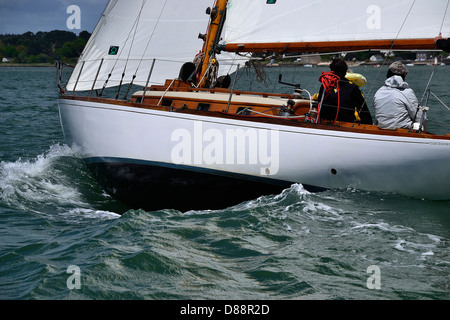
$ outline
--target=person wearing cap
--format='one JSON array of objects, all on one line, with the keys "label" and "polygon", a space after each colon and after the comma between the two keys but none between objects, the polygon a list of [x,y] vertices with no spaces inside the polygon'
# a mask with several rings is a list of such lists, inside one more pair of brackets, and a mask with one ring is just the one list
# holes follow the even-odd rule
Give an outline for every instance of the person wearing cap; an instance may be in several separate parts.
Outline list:
[{"label": "person wearing cap", "polygon": [[[412,129],[415,122],[419,124],[422,116],[422,111],[419,107],[419,102],[414,92],[405,80],[408,71],[403,63],[396,61],[390,65],[384,85],[376,93],[373,100],[374,110],[374,115],[380,129],[389,129],[394,130],[400,128]],[[427,121],[425,116],[422,129],[426,130],[427,126]]]}]

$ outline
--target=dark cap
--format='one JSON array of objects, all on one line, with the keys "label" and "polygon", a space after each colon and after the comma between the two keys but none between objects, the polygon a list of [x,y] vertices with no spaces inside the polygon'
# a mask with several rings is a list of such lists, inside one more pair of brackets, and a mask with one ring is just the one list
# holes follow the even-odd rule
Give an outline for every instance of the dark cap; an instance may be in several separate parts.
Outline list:
[{"label": "dark cap", "polygon": [[396,61],[390,65],[389,69],[393,74],[403,76],[401,75],[405,76],[408,74],[408,70],[404,64],[398,61]]}]

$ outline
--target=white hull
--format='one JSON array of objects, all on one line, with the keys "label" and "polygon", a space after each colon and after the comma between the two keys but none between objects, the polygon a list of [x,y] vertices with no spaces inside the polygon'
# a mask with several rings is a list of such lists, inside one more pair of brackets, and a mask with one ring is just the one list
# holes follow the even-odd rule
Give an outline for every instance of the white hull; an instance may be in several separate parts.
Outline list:
[{"label": "white hull", "polygon": [[[243,120],[155,110],[122,105],[63,98],[59,99],[61,122],[66,139],[69,144],[78,148],[82,159],[100,161],[126,161],[143,164],[147,163],[196,172],[208,173],[218,176],[229,176],[281,185],[296,183],[326,189],[350,187],[370,191],[392,192],[410,196],[436,200],[450,199],[450,139],[430,139],[381,134],[370,134],[340,130],[327,130],[267,123],[252,122]],[[238,141],[243,133],[250,137],[245,146],[246,154],[242,155],[242,147]],[[232,133],[236,134],[234,144],[229,141]],[[186,150],[190,145],[190,155]]]}]

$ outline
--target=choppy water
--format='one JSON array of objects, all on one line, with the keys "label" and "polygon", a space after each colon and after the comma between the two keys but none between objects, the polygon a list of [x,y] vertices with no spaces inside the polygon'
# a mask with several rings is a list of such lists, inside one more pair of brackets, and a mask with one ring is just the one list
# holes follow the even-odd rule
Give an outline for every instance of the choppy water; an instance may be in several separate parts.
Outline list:
[{"label": "choppy water", "polygon": [[[154,300],[177,299],[324,299],[422,299],[445,300],[450,299],[450,201],[434,202],[391,194],[365,192],[353,190],[334,190],[314,194],[307,192],[299,183],[277,195],[261,197],[224,210],[179,212],[171,209],[155,212],[128,209],[105,194],[91,177],[81,161],[64,142],[59,122],[54,70],[43,68],[0,68],[0,299],[149,299]],[[285,82],[292,79],[311,91],[318,90],[321,68],[282,70]],[[450,100],[448,77],[449,67],[436,67],[431,89],[448,104]],[[449,132],[450,112],[432,100],[430,118],[438,121],[430,127],[438,132]],[[409,82],[419,92],[424,92],[432,67],[415,67],[410,71]],[[369,79],[369,84],[364,88],[368,101],[384,78],[384,70],[370,92],[370,81],[374,82],[379,70],[372,68],[356,68]],[[288,90],[292,89],[270,83],[267,89]],[[242,89],[247,90],[250,82],[242,78],[239,83]],[[270,70],[269,80],[277,78],[279,70]]]}]

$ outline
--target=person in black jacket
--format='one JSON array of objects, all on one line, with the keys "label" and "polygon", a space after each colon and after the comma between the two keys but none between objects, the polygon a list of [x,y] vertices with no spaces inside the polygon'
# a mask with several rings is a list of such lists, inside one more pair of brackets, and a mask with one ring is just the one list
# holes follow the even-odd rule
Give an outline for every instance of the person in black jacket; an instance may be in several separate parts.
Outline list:
[{"label": "person in black jacket", "polygon": [[[332,72],[331,78],[337,79],[332,75],[335,75],[339,77],[338,85],[331,90],[330,89],[326,92],[322,103],[320,107],[320,111],[319,118],[322,120],[341,121],[354,123],[373,124],[372,116],[368,108],[364,97],[358,86],[352,83],[347,79],[345,77],[348,67],[345,61],[340,59],[334,59],[330,65],[330,68]],[[319,92],[318,102],[322,101],[322,96],[324,93],[324,86],[322,85]],[[329,76],[329,74],[324,73],[321,78]]]},{"label": "person in black jacket", "polygon": [[443,39],[441,34],[440,33],[439,37],[435,38],[435,43],[438,48],[446,52],[450,52],[450,38],[446,39]]}]

